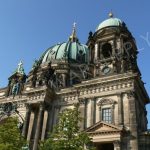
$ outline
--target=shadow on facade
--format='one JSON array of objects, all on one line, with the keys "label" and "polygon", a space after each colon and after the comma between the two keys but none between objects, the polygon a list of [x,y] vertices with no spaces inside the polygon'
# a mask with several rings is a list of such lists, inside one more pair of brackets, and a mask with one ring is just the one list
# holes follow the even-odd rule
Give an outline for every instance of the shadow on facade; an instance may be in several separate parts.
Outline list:
[{"label": "shadow on facade", "polygon": [[107,143],[103,144],[96,144],[96,150],[114,150],[114,146],[113,143]]}]

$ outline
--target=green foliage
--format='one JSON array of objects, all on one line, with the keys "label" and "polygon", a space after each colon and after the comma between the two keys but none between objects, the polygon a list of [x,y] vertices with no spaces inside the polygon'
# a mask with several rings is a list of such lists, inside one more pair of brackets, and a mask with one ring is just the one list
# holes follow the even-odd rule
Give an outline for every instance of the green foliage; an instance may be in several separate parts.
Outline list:
[{"label": "green foliage", "polygon": [[81,118],[79,116],[78,106],[77,106],[73,109],[67,109],[63,111],[64,112],[59,115],[59,121],[55,128],[53,133],[50,133],[49,138],[46,140],[41,142],[40,146],[40,150],[84,150],[85,146],[86,145],[90,143],[91,141],[86,132],[82,131],[82,133],[79,129],[79,123],[81,120]]},{"label": "green foliage", "polygon": [[12,118],[10,117],[0,122],[0,150],[21,150],[22,146],[26,144],[26,142],[22,136],[21,135],[20,129],[19,129],[17,125],[18,125],[18,121],[17,118]]}]

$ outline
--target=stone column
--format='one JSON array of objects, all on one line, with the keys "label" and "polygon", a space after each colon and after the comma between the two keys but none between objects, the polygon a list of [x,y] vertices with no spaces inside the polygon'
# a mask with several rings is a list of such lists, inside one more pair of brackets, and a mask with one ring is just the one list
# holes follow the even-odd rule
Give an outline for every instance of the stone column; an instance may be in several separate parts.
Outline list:
[{"label": "stone column", "polygon": [[112,104],[111,109],[111,116],[112,120],[111,118],[111,123],[114,124],[115,122],[114,107],[115,107],[114,104]]},{"label": "stone column", "polygon": [[27,134],[29,123],[31,111],[31,107],[30,104],[26,104],[26,114],[25,119],[23,125],[22,136],[26,138],[27,136]]},{"label": "stone column", "polygon": [[44,113],[43,126],[42,131],[41,140],[44,140],[45,138],[46,130],[48,117],[48,111],[46,109]]},{"label": "stone column", "polygon": [[95,118],[96,116],[95,120],[96,118],[96,123],[100,121],[100,112],[99,105],[97,103],[97,99],[95,99],[96,111],[96,113]]},{"label": "stone column", "polygon": [[130,132],[130,148],[133,150],[138,150],[138,139],[137,124],[137,120],[136,116],[137,118],[136,114],[137,116],[136,111],[136,106],[135,93],[131,91],[128,93],[127,93],[129,104],[129,116],[130,126],[129,124]]},{"label": "stone column", "polygon": [[85,125],[86,121],[85,119],[88,118],[84,116],[86,115],[85,109],[86,111],[85,106],[85,100],[81,100],[80,103],[79,110],[81,118],[82,119],[79,126],[80,126],[80,129],[83,130],[85,129]]},{"label": "stone column", "polygon": [[40,106],[39,110],[37,123],[35,135],[34,139],[33,150],[37,150],[38,148],[38,144],[40,133],[40,132],[42,125],[43,111],[44,108],[42,107],[44,107],[43,104],[40,104]]},{"label": "stone column", "polygon": [[95,44],[95,57],[94,55],[96,61],[98,58],[97,59],[98,55],[97,57],[98,51],[98,44]]},{"label": "stone column", "polygon": [[92,115],[91,117],[91,110],[92,112],[91,107],[91,99],[86,99],[86,109],[87,107],[85,114],[86,112],[86,117],[85,117],[87,125],[86,126],[87,128],[91,126],[91,119]]},{"label": "stone column", "polygon": [[31,137],[32,130],[33,126],[34,120],[35,115],[33,111],[32,111],[30,116],[29,127],[28,128],[27,141],[30,141]]},{"label": "stone column", "polygon": [[114,150],[121,150],[121,146],[120,141],[115,141],[113,142],[114,146]]},{"label": "stone column", "polygon": [[119,125],[123,125],[123,105],[122,98],[122,94],[121,92],[118,96],[117,94],[118,100],[118,123]]}]

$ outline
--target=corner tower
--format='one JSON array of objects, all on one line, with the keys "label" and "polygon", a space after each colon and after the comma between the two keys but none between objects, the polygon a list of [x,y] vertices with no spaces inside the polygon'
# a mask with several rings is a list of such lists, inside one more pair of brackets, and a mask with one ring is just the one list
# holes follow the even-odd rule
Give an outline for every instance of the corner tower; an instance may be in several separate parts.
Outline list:
[{"label": "corner tower", "polygon": [[[143,148],[148,149],[148,143],[145,142],[149,139],[146,137],[147,129],[147,120],[146,116],[147,112],[145,106],[150,102],[149,97],[145,89],[137,63],[137,56],[138,52],[135,40],[131,33],[128,29],[126,25],[123,21],[119,19],[114,17],[112,13],[109,13],[109,18],[104,21],[98,25],[94,34],[90,32],[87,44],[90,50],[90,63],[89,67],[93,77],[97,83],[94,88],[95,91],[93,96],[96,102],[95,106],[96,120],[96,124],[88,127],[86,131],[93,137],[93,141],[96,145],[98,149],[110,149],[125,150],[143,150]],[[118,134],[118,138],[114,138],[117,134],[112,135],[112,132],[109,131],[108,126],[112,128],[114,127],[119,130],[120,128],[120,135]],[[107,135],[102,133],[106,131],[107,129]],[[99,136],[94,133],[99,132]],[[112,147],[110,143],[114,143]],[[98,88],[98,83],[100,84]]]},{"label": "corner tower", "polygon": [[109,14],[109,19],[106,20],[99,24],[94,34],[90,33],[89,39],[87,43],[91,51],[90,52],[90,61],[95,65],[92,68],[93,77],[110,75],[113,74],[124,73],[129,71],[136,72],[140,73],[137,66],[137,48],[135,42],[135,40],[124,22],[119,19],[114,17],[112,13]]}]

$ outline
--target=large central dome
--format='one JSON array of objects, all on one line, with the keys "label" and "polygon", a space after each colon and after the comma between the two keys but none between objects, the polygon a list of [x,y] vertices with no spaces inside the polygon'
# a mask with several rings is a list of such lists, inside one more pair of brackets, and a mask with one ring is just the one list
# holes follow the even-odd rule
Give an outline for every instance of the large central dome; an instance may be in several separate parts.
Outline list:
[{"label": "large central dome", "polygon": [[43,55],[42,54],[41,61],[42,65],[43,63],[52,62],[55,60],[59,60],[66,59],[70,61],[79,61],[81,56],[83,60],[83,62],[87,62],[88,52],[88,47],[86,46],[87,45],[81,44],[77,41],[70,41],[70,40],[67,42],[65,42],[57,44],[47,49]]},{"label": "large central dome", "polygon": [[65,60],[65,59],[69,61],[69,62],[86,63],[88,61],[88,57],[89,51],[87,46],[83,44],[80,43],[76,35],[76,32],[75,27],[74,25],[72,33],[68,41],[66,42],[60,43],[53,46],[47,49],[41,57],[40,59],[40,63],[43,64],[55,61],[56,60]]}]

